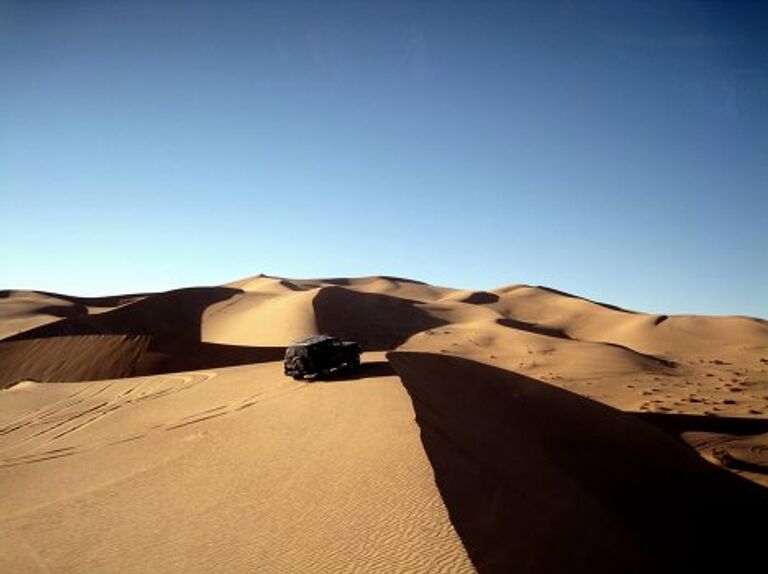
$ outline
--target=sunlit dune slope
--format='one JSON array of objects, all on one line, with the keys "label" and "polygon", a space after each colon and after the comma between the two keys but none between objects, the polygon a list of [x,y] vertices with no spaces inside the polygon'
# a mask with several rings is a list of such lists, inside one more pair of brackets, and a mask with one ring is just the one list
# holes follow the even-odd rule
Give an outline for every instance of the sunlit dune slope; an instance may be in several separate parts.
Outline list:
[{"label": "sunlit dune slope", "polygon": [[312,304],[318,289],[304,290],[292,290],[286,288],[280,291],[265,290],[251,291],[237,294],[227,300],[211,305],[204,313],[201,328],[202,340],[218,343],[255,346],[262,345],[286,345],[295,340],[303,338],[318,332]]},{"label": "sunlit dune slope", "polygon": [[365,356],[366,367],[352,380],[307,385],[285,377],[278,362],[168,375],[82,383],[24,383],[2,392],[0,403],[0,488],[11,495],[0,497],[0,572],[39,572],[43,563],[50,571],[68,573],[219,572],[281,574],[288,572],[336,573],[379,572],[470,573],[474,570],[443,506],[420,441],[410,400],[397,377],[384,367],[383,356]]},{"label": "sunlit dune slope", "polygon": [[716,354],[726,358],[738,358],[740,352],[753,345],[764,346],[768,335],[768,323],[760,319],[744,317],[723,317],[654,315],[630,311],[602,303],[598,303],[544,287],[518,286],[492,290],[499,300],[487,304],[503,317],[557,330],[569,337],[587,341],[611,342],[629,347],[639,352],[660,355],[673,359],[691,356]]}]

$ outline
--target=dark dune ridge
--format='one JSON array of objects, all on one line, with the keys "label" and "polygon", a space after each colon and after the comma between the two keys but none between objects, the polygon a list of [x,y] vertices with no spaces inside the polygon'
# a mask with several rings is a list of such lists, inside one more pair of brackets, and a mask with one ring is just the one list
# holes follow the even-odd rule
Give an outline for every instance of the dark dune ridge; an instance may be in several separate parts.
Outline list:
[{"label": "dark dune ridge", "polygon": [[151,295],[151,293],[143,293],[90,297],[75,296],[44,291],[30,291],[6,289],[0,291],[0,299],[8,299],[12,297],[28,294],[32,296],[41,296],[85,307],[115,307],[129,303]]},{"label": "dark dune ridge", "polygon": [[152,295],[109,311],[97,314],[79,314],[23,332],[4,340],[8,341],[78,335],[133,335],[152,336],[157,339],[168,340],[200,341],[202,315],[207,308],[214,303],[228,299],[243,291],[227,287],[196,287],[169,291]]},{"label": "dark dune ridge", "polygon": [[590,299],[560,290],[541,285],[536,285],[537,288],[550,293],[563,297],[576,299],[602,307],[608,310],[615,311],[622,313],[632,314],[636,314],[636,311],[630,310],[611,304]]},{"label": "dark dune ridge", "polygon": [[387,356],[411,396],[424,445],[452,521],[479,573],[521,572],[534,574],[740,571],[753,563],[755,551],[762,546],[764,529],[758,526],[768,514],[768,493],[760,487],[703,461],[693,450],[637,417],[519,374],[456,357],[417,352],[390,352]]},{"label": "dark dune ridge", "polygon": [[136,374],[137,363],[147,350],[150,340],[145,336],[107,335],[82,335],[0,342],[0,389],[8,387],[25,380],[50,382],[94,380],[129,377]]},{"label": "dark dune ridge", "polygon": [[169,373],[274,361],[283,359],[285,347],[248,347],[191,341],[163,339],[145,335],[71,335],[13,341],[0,341],[0,390],[24,380],[48,382],[87,381]]},{"label": "dark dune ridge", "polygon": [[399,346],[415,333],[447,324],[447,322],[438,318],[419,308],[419,303],[409,299],[382,294],[357,292],[343,287],[332,286],[320,289],[313,300],[313,307],[318,330],[341,338],[357,340],[365,350],[388,350]]},{"label": "dark dune ridge", "polygon": [[[228,299],[242,291],[224,287],[199,287],[158,293],[99,314],[78,313],[26,331],[0,341],[0,389],[26,379],[46,382],[98,380],[221,367],[278,360],[284,355],[285,347],[252,347],[201,342],[202,315],[211,304]],[[113,297],[109,302],[124,301]]]},{"label": "dark dune ridge", "polygon": [[768,432],[768,419],[762,418],[726,417],[718,416],[718,417],[695,415],[660,413],[633,412],[631,414],[665,431],[674,436],[680,436],[687,432],[725,433],[736,436],[751,435]]},{"label": "dark dune ridge", "polygon": [[0,292],[0,340],[7,338],[62,318],[70,318],[92,314],[97,314],[140,300],[145,295],[122,295],[107,297],[77,297],[41,291],[19,290],[5,290]]}]

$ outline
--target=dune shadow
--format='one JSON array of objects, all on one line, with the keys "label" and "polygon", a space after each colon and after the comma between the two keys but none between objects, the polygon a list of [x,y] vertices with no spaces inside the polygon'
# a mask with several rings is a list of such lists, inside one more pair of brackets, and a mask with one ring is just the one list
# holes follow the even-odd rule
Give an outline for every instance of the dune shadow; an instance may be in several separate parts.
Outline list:
[{"label": "dune shadow", "polygon": [[84,305],[79,303],[74,303],[70,306],[62,305],[59,306],[55,305],[48,305],[37,310],[38,313],[63,318],[71,318],[89,314],[88,308]]},{"label": "dune shadow", "polygon": [[[240,294],[243,290],[224,287],[203,287],[177,290],[151,295],[112,310],[89,315],[86,308],[77,308],[60,320],[24,332],[0,341],[0,383],[10,384],[19,379],[32,378],[46,382],[116,378],[232,366],[282,360],[286,347],[254,347],[209,343],[201,341],[202,318],[208,306]],[[50,313],[56,313],[56,308],[45,308]]]},{"label": "dune shadow", "polygon": [[[572,338],[563,330],[538,324],[527,322],[509,318],[501,318],[496,320],[496,323],[502,326],[520,330],[540,335],[569,340],[578,340]],[[597,343],[617,348],[652,362],[661,367],[670,368],[674,368],[678,365],[673,361],[637,351],[629,347],[616,343],[604,341],[594,341]]]},{"label": "dune shadow", "polygon": [[[45,291],[34,290],[29,292],[31,293],[65,301],[72,303],[86,306],[101,307],[114,307],[128,303],[153,295],[153,293],[142,293],[128,294],[109,296],[83,297],[56,293]],[[9,298],[14,295],[15,290],[0,290],[0,299]]]},{"label": "dune shadow", "polygon": [[700,415],[673,414],[659,413],[634,412],[632,414],[638,418],[655,426],[673,436],[678,437],[686,432],[696,432],[719,433],[738,436],[760,434],[768,432],[768,419],[733,417],[719,417]]},{"label": "dune shadow", "polygon": [[636,413],[637,417],[648,422],[695,449],[703,455],[708,455],[722,466],[729,469],[763,475],[768,475],[768,419],[754,418],[651,413]]},{"label": "dune shadow", "polygon": [[[764,459],[757,461],[745,460],[740,455],[737,447],[736,454],[731,451],[732,445],[728,444],[713,449],[712,454],[715,459],[723,466],[732,470],[741,471],[757,474],[768,475],[768,461]],[[766,450],[766,442],[764,439],[762,443],[757,447],[761,452]]]},{"label": "dune shadow", "polygon": [[502,326],[514,329],[516,329],[540,335],[553,337],[563,339],[571,339],[563,330],[555,328],[517,320],[509,318],[496,319],[496,323]]},{"label": "dune shadow", "polygon": [[289,280],[285,279],[280,279],[279,282],[280,285],[287,288],[292,291],[305,291],[309,289],[299,285]]},{"label": "dune shadow", "polygon": [[495,303],[500,300],[499,295],[485,291],[476,291],[458,301],[469,304],[483,305]]},{"label": "dune shadow", "polygon": [[638,312],[603,302],[597,301],[582,297],[563,291],[542,285],[538,285],[537,288],[542,290],[568,298],[577,299],[600,306],[606,309],[629,314],[638,314]]},{"label": "dune shadow", "polygon": [[285,347],[254,347],[198,342],[170,341],[157,341],[153,340],[137,362],[134,375],[138,376],[226,367],[277,361],[282,361],[285,354]]},{"label": "dune shadow", "polygon": [[394,351],[386,355],[411,396],[425,451],[434,469],[435,479],[453,524],[477,570],[482,574],[516,572],[532,574],[579,573],[602,574],[617,573],[738,571],[748,567],[752,558],[740,548],[761,548],[761,530],[756,528],[768,511],[768,491],[707,462],[692,449],[639,418],[523,375],[456,357],[423,353]]},{"label": "dune shadow", "polygon": [[42,382],[85,381],[112,379],[234,366],[275,361],[281,361],[285,352],[285,347],[250,347],[188,341],[159,340],[149,336],[87,335],[52,337],[14,341],[0,341],[0,388],[6,388],[22,380],[34,380]]},{"label": "dune shadow", "polygon": [[19,340],[66,336],[97,335],[127,335],[131,336],[144,335],[160,339],[195,341],[201,341],[201,325],[203,313],[210,305],[230,298],[243,292],[243,290],[225,287],[195,287],[154,294],[109,311],[97,314],[79,314],[20,333],[4,340]]},{"label": "dune shadow", "polygon": [[[384,275],[379,276],[373,276],[356,278],[357,281],[364,280],[374,281],[375,280],[382,280],[394,283],[401,283],[419,285],[427,285],[427,283],[411,279]],[[318,280],[322,283],[339,286],[350,286],[354,284],[355,280],[354,278],[342,278],[335,277],[331,278],[325,278]]]},{"label": "dune shadow", "polygon": [[672,369],[677,368],[678,364],[674,361],[638,351],[627,346],[612,342],[604,341],[600,341],[598,343],[626,351],[636,356],[641,357],[656,364],[661,367]]},{"label": "dune shadow", "polygon": [[445,320],[435,317],[420,307],[420,302],[408,299],[381,294],[358,292],[338,286],[323,287],[314,298],[312,303],[317,325],[319,331],[344,339],[357,341],[365,351],[378,351],[392,349],[402,344],[415,333],[447,324]]}]

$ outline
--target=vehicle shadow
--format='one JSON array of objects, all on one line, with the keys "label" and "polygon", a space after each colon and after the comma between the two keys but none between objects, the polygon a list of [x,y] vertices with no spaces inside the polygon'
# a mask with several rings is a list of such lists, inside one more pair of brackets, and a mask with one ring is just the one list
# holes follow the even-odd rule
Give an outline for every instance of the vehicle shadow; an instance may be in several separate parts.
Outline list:
[{"label": "vehicle shadow", "polygon": [[395,375],[395,373],[388,361],[370,361],[361,363],[359,368],[353,371],[344,370],[332,373],[320,378],[313,379],[313,382],[320,383],[326,383],[352,381]]}]

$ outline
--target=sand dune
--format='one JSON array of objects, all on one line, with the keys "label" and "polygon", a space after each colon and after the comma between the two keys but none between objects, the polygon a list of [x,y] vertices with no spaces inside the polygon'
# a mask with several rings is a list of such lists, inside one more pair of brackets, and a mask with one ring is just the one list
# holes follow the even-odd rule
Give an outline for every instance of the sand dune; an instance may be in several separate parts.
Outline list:
[{"label": "sand dune", "polygon": [[42,381],[71,381],[129,377],[137,373],[136,365],[149,346],[149,338],[140,336],[114,335],[79,335],[5,342],[0,342],[0,365],[4,366],[0,372],[0,389],[25,380]]},{"label": "sand dune", "polygon": [[222,287],[199,287],[171,291],[149,295],[133,302],[98,314],[83,313],[32,329],[5,339],[14,340],[72,335],[110,334],[131,335],[148,335],[176,340],[200,341],[202,314],[209,306],[219,301],[226,300],[239,293],[239,290]]},{"label": "sand dune", "polygon": [[[0,291],[0,389],[0,445],[0,488],[14,495],[0,498],[0,571],[197,572],[224,570],[235,572],[558,572],[708,571],[713,566],[741,567],[749,545],[758,543],[748,525],[753,512],[764,511],[768,469],[768,325],[761,319],[741,317],[664,316],[626,310],[543,287],[515,285],[481,291],[453,289],[395,277],[292,279],[259,275],[220,286],[90,299],[27,291]],[[289,342],[319,332],[356,340],[368,351],[388,351],[409,392],[381,353],[368,353],[361,372],[321,384],[297,383],[283,376],[281,358]]]},{"label": "sand dune", "polygon": [[[658,572],[735,571],[753,564],[753,557],[738,551],[740,547],[759,548],[763,532],[756,527],[768,511],[767,491],[704,462],[690,450],[637,418],[518,374],[453,357],[422,353],[394,352],[387,356],[412,396],[424,443],[453,522],[479,572],[573,572]],[[703,555],[702,549],[723,549]]]},{"label": "sand dune", "polygon": [[364,348],[371,350],[381,350],[393,348],[402,343],[415,333],[444,324],[443,320],[422,309],[417,301],[376,293],[358,292],[344,287],[325,287],[320,290],[313,301],[313,305],[319,330],[345,338],[359,341]]},{"label": "sand dune", "polygon": [[517,368],[527,367],[550,373],[588,373],[592,376],[607,375],[618,375],[640,372],[658,372],[671,373],[675,363],[656,357],[640,353],[629,348],[611,343],[598,343],[576,340],[557,334],[548,334],[546,328],[537,328],[504,319],[453,324],[440,329],[431,329],[420,333],[403,345],[403,349],[413,350],[417,349],[432,350],[450,354],[469,355],[485,354],[487,358],[499,360]]},{"label": "sand dune", "polygon": [[0,341],[0,390],[26,380],[51,382],[88,381],[110,378],[119,378],[276,361],[281,360],[285,352],[285,347],[255,347],[184,341],[173,341],[138,335],[82,335],[41,338],[15,341]]},{"label": "sand dune", "polygon": [[288,288],[282,291],[262,290],[246,292],[210,306],[205,312],[202,323],[202,340],[209,342],[242,345],[281,345],[285,346],[296,340],[318,333],[317,323],[313,312],[312,303],[318,289],[292,291]]},{"label": "sand dune", "polygon": [[422,282],[401,278],[382,276],[376,276],[353,278],[305,279],[287,279],[262,275],[252,277],[226,284],[225,286],[241,289],[246,291],[261,290],[268,286],[276,283],[293,290],[304,290],[315,289],[325,286],[338,286],[352,289],[357,292],[390,295],[422,302],[434,301],[455,290],[449,288],[433,286]]},{"label": "sand dune", "polygon": [[[14,494],[0,498],[0,569],[4,572],[35,572],[44,567],[57,572],[333,572],[474,572],[446,513],[421,446],[410,400],[396,377],[374,369],[361,372],[361,379],[331,384],[305,384],[283,377],[279,362],[173,375],[85,383],[23,384],[6,391],[0,406],[0,485]],[[384,357],[367,357],[369,364]]]},{"label": "sand dune", "polygon": [[35,291],[14,291],[6,290],[0,292],[0,340],[51,322],[57,321],[61,318],[100,313],[140,299],[144,295],[129,295],[109,297],[91,298],[75,297]]},{"label": "sand dune", "polygon": [[582,340],[611,342],[623,345],[644,353],[663,355],[673,359],[695,355],[721,355],[725,358],[738,358],[751,341],[764,342],[768,335],[768,322],[759,319],[744,317],[717,317],[652,315],[625,310],[542,287],[516,286],[509,288],[492,291],[500,295],[499,301],[489,305],[504,317],[562,330],[569,337]]},{"label": "sand dune", "polygon": [[95,314],[88,308],[55,321],[31,328],[0,341],[0,388],[28,379],[49,382],[78,380],[82,381],[172,372],[278,360],[284,355],[284,346],[235,345],[203,341],[204,313],[220,301],[227,302],[241,294],[240,290],[219,287],[177,290],[135,298],[114,298],[116,305]]},{"label": "sand dune", "polygon": [[352,279],[292,280],[258,276],[253,278],[227,284],[231,288],[244,289],[244,293],[209,308],[205,315],[203,337],[205,341],[246,345],[286,345],[293,341],[313,334],[328,333],[359,341],[367,350],[383,350],[395,347],[417,332],[444,323],[427,310],[420,310],[421,303],[434,300],[448,290],[406,280],[382,277]]}]

